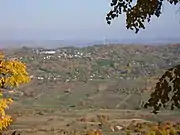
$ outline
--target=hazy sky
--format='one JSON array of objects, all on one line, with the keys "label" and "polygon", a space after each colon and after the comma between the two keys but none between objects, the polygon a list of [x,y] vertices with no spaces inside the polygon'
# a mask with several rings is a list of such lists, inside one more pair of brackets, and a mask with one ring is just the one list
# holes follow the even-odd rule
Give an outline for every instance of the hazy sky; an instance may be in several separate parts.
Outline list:
[{"label": "hazy sky", "polygon": [[163,15],[158,19],[153,19],[151,24],[147,25],[147,29],[136,35],[131,31],[127,31],[125,28],[125,21],[123,16],[113,21],[111,26],[106,25],[105,17],[110,8],[109,4],[111,0],[1,0],[0,3],[0,40],[5,39],[75,39],[79,40],[84,39],[84,40],[88,39],[93,40],[104,39],[102,37],[123,39],[124,38],[134,38],[159,37],[180,37],[180,13],[178,14],[175,13],[178,7],[171,6],[166,4],[163,8],[164,15]]}]

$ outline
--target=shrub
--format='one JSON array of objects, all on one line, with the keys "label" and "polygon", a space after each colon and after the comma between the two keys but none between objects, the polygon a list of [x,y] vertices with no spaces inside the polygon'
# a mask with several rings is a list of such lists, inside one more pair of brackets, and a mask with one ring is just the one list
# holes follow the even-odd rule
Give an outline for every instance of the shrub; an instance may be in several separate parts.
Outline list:
[{"label": "shrub", "polygon": [[26,83],[30,81],[30,79],[26,70],[26,66],[22,63],[21,62],[14,59],[9,59],[5,58],[3,54],[1,52],[0,55],[0,88],[2,91],[0,91],[0,133],[2,134],[3,131],[12,124],[13,121],[11,116],[7,115],[5,110],[9,108],[10,103],[11,103],[14,101],[10,98],[4,98],[3,95],[3,90],[11,89],[18,86],[23,83]]}]

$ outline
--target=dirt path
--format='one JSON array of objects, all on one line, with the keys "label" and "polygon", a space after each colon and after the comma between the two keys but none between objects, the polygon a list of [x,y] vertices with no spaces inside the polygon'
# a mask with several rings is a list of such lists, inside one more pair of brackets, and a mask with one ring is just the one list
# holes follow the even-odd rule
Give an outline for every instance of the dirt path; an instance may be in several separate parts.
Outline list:
[{"label": "dirt path", "polygon": [[121,107],[119,106],[125,103],[132,95],[133,94],[128,94],[130,95],[127,95],[125,99],[117,104],[116,107],[117,108]]}]

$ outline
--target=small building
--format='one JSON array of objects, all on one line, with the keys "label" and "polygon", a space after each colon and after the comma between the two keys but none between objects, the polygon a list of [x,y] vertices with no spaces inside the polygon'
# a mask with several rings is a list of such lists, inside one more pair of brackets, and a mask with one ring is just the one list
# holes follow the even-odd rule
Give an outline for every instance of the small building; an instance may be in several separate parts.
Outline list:
[{"label": "small building", "polygon": [[43,54],[55,54],[57,52],[52,50],[50,51],[46,51],[40,52]]}]

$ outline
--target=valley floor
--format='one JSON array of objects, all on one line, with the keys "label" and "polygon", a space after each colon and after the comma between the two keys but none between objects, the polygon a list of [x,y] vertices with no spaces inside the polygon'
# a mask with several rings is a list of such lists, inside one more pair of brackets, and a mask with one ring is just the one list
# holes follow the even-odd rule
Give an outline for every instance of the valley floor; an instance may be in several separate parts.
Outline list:
[{"label": "valley floor", "polygon": [[[17,115],[16,113],[16,119],[15,123],[11,126],[8,132],[11,132],[15,130],[20,132],[24,135],[46,135],[53,134],[57,135],[67,131],[74,131],[72,130],[83,131],[89,129],[97,129],[101,128],[103,134],[117,134],[122,133],[124,132],[120,130],[118,131],[112,132],[112,127],[116,127],[117,126],[121,127],[125,127],[129,125],[132,121],[141,123],[144,122],[170,121],[179,121],[180,119],[178,112],[175,111],[171,112],[165,111],[164,113],[163,110],[160,114],[156,115],[151,114],[149,111],[139,110],[129,110],[107,109],[101,109],[95,110],[91,109],[87,110],[68,110],[52,109],[36,110],[32,108],[31,109],[23,110],[21,114],[20,111]],[[103,120],[105,124],[100,127],[99,125]]]}]

